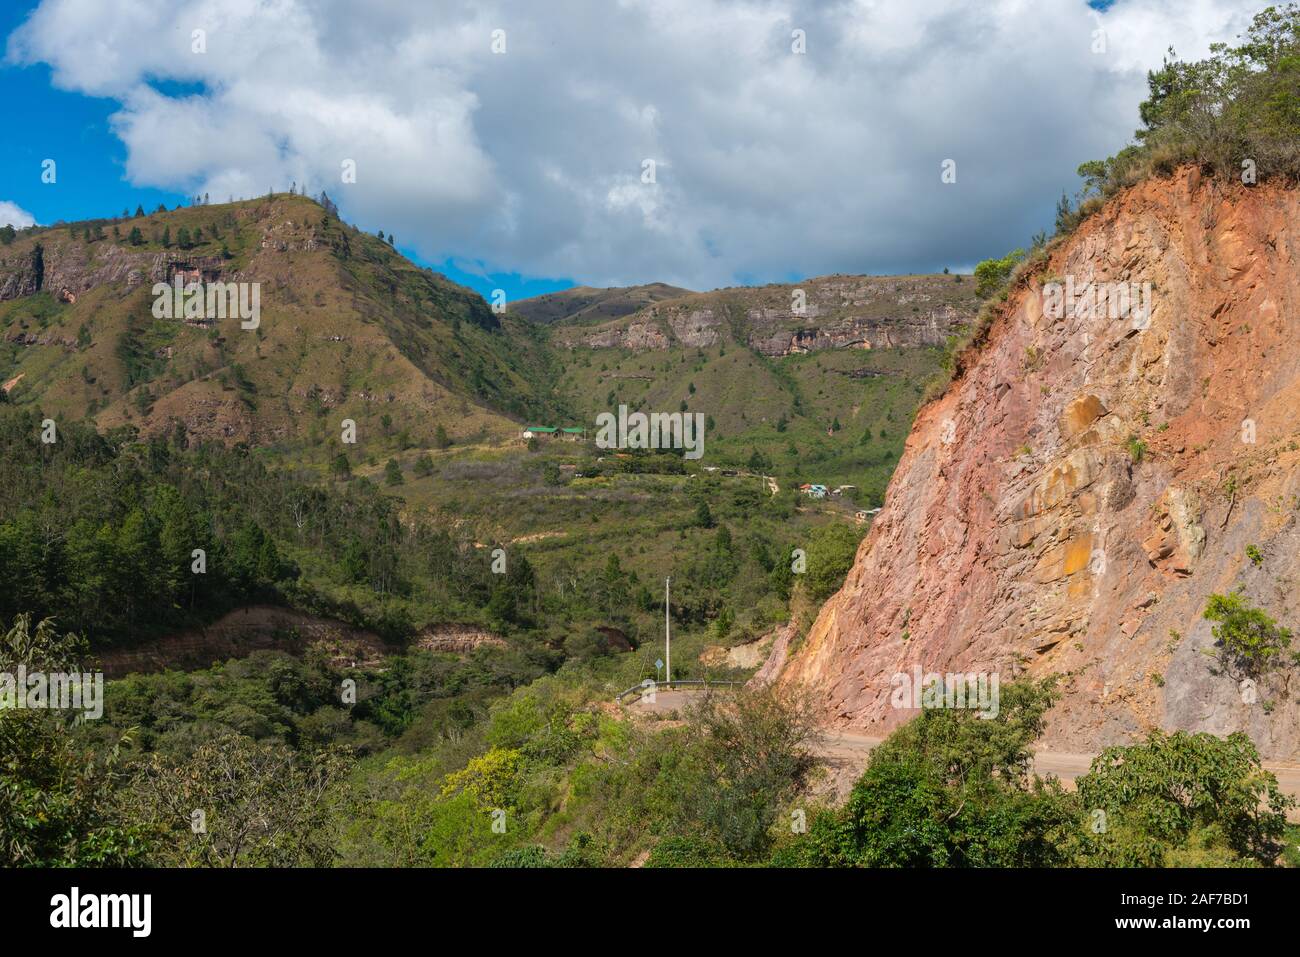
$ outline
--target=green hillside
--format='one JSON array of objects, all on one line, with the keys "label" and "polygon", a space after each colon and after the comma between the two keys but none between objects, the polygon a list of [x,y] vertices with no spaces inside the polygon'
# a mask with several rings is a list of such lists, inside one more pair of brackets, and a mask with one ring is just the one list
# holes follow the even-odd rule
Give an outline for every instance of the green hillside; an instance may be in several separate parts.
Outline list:
[{"label": "green hillside", "polygon": [[[8,384],[9,401],[60,418],[89,417],[102,426],[135,425],[147,434],[171,430],[178,419],[193,436],[259,444],[337,439],[342,419],[354,419],[362,442],[384,431],[406,431],[413,441],[432,441],[439,424],[454,438],[473,439],[510,434],[511,419],[548,412],[546,355],[535,328],[520,318],[495,315],[479,295],[407,260],[385,242],[346,225],[309,197],[282,195],[256,200],[26,230],[0,252],[0,306],[0,383]],[[153,287],[183,269],[195,269],[207,280],[260,284],[260,326],[249,331],[235,319],[155,318]]]},{"label": "green hillside", "polygon": [[[868,507],[879,505],[927,384],[944,376],[944,345],[972,320],[978,306],[972,283],[954,275],[894,277],[827,276],[795,284],[727,289],[666,299],[617,320],[595,325],[582,318],[557,320],[550,329],[558,362],[564,367],[558,383],[559,400],[590,426],[599,414],[627,404],[630,410],[702,413],[707,424],[703,465],[738,468],[776,476],[783,483],[855,484],[854,499]],[[796,292],[804,298],[802,315],[791,309]]]}]

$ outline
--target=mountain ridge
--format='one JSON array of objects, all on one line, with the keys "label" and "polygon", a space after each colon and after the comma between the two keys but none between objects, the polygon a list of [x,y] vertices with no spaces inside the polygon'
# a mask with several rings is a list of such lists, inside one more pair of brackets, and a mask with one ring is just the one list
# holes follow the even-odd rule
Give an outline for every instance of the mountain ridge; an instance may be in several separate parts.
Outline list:
[{"label": "mountain ridge", "polygon": [[516,301],[509,306],[509,311],[530,321],[545,325],[561,322],[601,322],[637,311],[646,304],[690,294],[690,290],[659,282],[652,282],[632,286],[599,288],[582,285]]},{"label": "mountain ridge", "polygon": [[[280,195],[218,206],[196,206],[121,220],[92,220],[23,232],[0,252],[0,336],[9,348],[3,381],[11,383],[10,400],[35,403],[54,415],[88,416],[108,427],[130,423],[148,434],[169,429],[178,420],[199,437],[255,442],[319,440],[344,417],[364,422],[373,435],[392,421],[429,441],[439,425],[460,437],[510,434],[516,420],[547,409],[545,355],[529,347],[539,341],[535,329],[521,319],[496,315],[477,293],[411,263],[385,242],[349,227],[306,196]],[[257,329],[242,328],[236,320],[155,319],[150,308],[155,284],[170,282],[176,276],[260,285],[261,318]]]}]

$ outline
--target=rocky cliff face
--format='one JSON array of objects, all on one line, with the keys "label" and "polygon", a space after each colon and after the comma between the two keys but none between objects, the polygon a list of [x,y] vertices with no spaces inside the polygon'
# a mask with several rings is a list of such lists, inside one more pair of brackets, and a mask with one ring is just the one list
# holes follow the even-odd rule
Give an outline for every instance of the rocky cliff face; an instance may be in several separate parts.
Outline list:
[{"label": "rocky cliff face", "polygon": [[732,340],[772,357],[830,349],[942,345],[958,326],[971,320],[976,310],[972,283],[953,276],[908,276],[902,277],[828,276],[788,285],[730,289],[684,296],[645,307],[626,319],[595,326],[562,328],[556,340],[569,347],[623,348],[636,352],[668,349],[672,347],[704,348]]},{"label": "rocky cliff face", "polygon": [[1218,184],[1186,169],[1172,179],[1146,182],[1118,197],[1086,222],[1021,283],[946,393],[920,412],[880,513],[842,590],[829,601],[782,673],[781,682],[810,686],[833,723],[884,731],[914,713],[891,705],[891,679],[919,664],[924,672],[998,672],[1004,681],[1021,674],[1059,674],[1063,699],[1053,712],[1048,738],[1054,746],[1083,751],[1129,740],[1153,728],[1248,732],[1268,758],[1300,759],[1300,668],[1283,668],[1260,680],[1254,695],[1216,665],[1211,623],[1201,618],[1208,595],[1238,589],[1284,624],[1300,631],[1300,346],[1300,191]]},{"label": "rocky cliff face", "polygon": [[30,250],[0,258],[0,302],[24,297],[46,289],[66,302],[75,302],[76,295],[102,285],[119,283],[131,288],[141,283],[170,282],[178,263],[194,267],[214,279],[227,279],[225,264],[219,257],[195,257],[180,251],[162,253],[136,252],[126,246],[111,242],[102,242],[93,247],[72,243],[46,244],[43,249],[43,271],[39,277]]}]

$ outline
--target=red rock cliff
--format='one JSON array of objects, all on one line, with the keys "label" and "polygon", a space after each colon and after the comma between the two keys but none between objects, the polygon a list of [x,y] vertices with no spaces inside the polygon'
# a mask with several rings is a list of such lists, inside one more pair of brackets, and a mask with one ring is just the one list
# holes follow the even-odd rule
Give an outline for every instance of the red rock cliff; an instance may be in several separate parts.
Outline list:
[{"label": "red rock cliff", "polygon": [[[1261,681],[1256,701],[1248,703],[1236,679],[1215,672],[1210,624],[1201,618],[1207,595],[1239,588],[1284,624],[1300,631],[1300,260],[1300,190],[1210,182],[1185,169],[1171,179],[1147,181],[1118,196],[1087,221],[1020,284],[944,396],[921,410],[878,517],[841,591],[828,602],[782,673],[781,682],[811,687],[832,723],[884,731],[911,715],[890,705],[891,677],[919,663],[926,671],[998,671],[1004,681],[1023,673],[1060,675],[1063,698],[1051,717],[1049,742],[1076,751],[1127,741],[1153,727],[1248,733],[1269,758],[1300,758],[1300,682],[1295,667]],[[1149,322],[1134,308],[1128,318],[1057,308],[1043,289],[1068,280],[1077,288],[1092,283],[1151,285]],[[1259,564],[1247,559],[1247,545],[1258,546]]]}]

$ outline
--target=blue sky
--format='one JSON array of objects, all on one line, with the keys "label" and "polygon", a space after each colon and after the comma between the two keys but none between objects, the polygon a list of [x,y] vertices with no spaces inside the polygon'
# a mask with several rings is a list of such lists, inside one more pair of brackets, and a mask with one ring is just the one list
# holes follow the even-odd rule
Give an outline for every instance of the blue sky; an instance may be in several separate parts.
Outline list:
[{"label": "blue sky", "polygon": [[[126,177],[126,147],[111,129],[109,117],[121,107],[116,100],[62,91],[52,85],[49,65],[18,66],[0,62],[0,102],[5,103],[6,121],[0,153],[0,200],[12,202],[33,215],[38,223],[44,224],[120,214],[123,209],[134,211],[138,204],[150,211],[162,202],[171,207],[187,201],[187,194],[132,184]],[[397,245],[412,260],[432,267],[488,297],[495,288],[504,289],[511,300],[542,294],[575,285],[572,280],[528,278],[509,273],[469,273],[449,261],[428,262],[403,243],[399,234]],[[38,4],[9,2],[0,5],[0,38],[9,36]],[[42,162],[48,158],[57,158],[57,183],[42,183]],[[184,93],[179,84],[159,83],[159,88]],[[357,223],[373,231],[386,226]]]},{"label": "blue sky", "polygon": [[[42,64],[23,68],[0,64],[0,101],[5,103],[4,147],[0,152],[0,199],[12,201],[35,216],[42,223],[118,214],[127,205],[133,210],[138,203],[152,208],[162,201],[174,206],[182,197],[169,192],[134,187],[123,180],[124,145],[109,131],[108,117],[117,107],[113,101],[57,91],[50,84],[50,69]],[[31,8],[17,4],[0,7],[0,35],[8,36]],[[41,183],[42,161],[56,157],[58,175],[56,184]]]},{"label": "blue sky", "polygon": [[[44,224],[179,203],[194,194],[249,196],[307,181],[311,193],[339,180],[340,159],[356,161],[357,183],[326,188],[350,223],[395,234],[402,252],[485,294],[502,287],[512,300],[581,283],[599,286],[661,281],[692,288],[792,280],[831,273],[900,273],[962,269],[1021,245],[1050,225],[1057,197],[1077,187],[1076,165],[1121,149],[1135,128],[1146,75],[1171,44],[1186,57],[1239,34],[1263,0],[925,0],[921,3],[797,0],[560,0],[416,0],[363,7],[348,0],[279,0],[272,20],[262,4],[232,0],[218,9],[204,0],[13,0],[0,8],[0,99],[6,106],[0,154],[0,216],[11,203]],[[41,183],[41,162],[58,161],[58,184]],[[957,182],[941,184],[940,168],[955,160]],[[203,56],[192,50],[191,29],[202,25]]]}]

